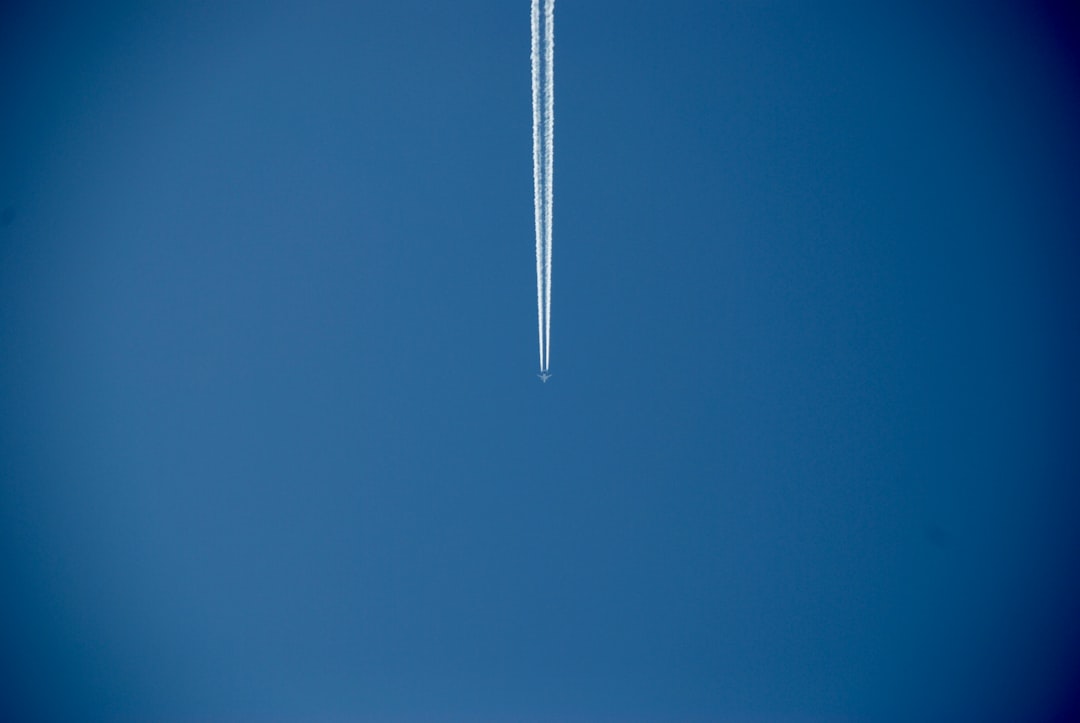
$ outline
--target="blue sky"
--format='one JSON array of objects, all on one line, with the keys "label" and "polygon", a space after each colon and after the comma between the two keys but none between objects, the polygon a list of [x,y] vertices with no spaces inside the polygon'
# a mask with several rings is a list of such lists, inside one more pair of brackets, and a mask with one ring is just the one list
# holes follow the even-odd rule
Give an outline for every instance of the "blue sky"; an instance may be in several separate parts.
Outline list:
[{"label": "blue sky", "polygon": [[10,8],[0,26],[7,123],[0,148],[0,547],[9,591],[0,600],[4,712],[28,720],[386,720],[1065,721],[1078,675],[1077,380],[1078,35],[1064,4],[883,2],[569,3],[557,6],[552,381],[537,381],[528,3],[390,3],[99,4],[62,11]]}]

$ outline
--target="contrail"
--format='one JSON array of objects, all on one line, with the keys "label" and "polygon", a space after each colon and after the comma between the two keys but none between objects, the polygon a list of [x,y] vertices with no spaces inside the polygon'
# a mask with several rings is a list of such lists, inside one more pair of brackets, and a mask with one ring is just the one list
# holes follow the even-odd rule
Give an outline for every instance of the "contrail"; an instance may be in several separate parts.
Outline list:
[{"label": "contrail", "polygon": [[544,12],[541,20],[541,0],[532,0],[531,24],[532,38],[531,54],[532,70],[534,198],[536,237],[539,351],[541,372],[547,372],[550,363],[553,177],[554,115],[554,0],[543,0]]},{"label": "contrail", "polygon": [[541,93],[540,60],[540,0],[532,0],[531,27],[532,104],[533,112],[533,154],[535,230],[538,316],[540,369],[544,371],[545,357],[544,288],[543,277],[544,247],[543,185],[542,172],[543,150],[541,140]]},{"label": "contrail", "polygon": [[545,50],[544,54],[545,86],[545,115],[544,119],[545,157],[545,279],[545,351],[544,370],[548,369],[550,364],[551,290],[552,268],[552,227],[553,191],[554,119],[554,0],[546,0],[545,15]]}]

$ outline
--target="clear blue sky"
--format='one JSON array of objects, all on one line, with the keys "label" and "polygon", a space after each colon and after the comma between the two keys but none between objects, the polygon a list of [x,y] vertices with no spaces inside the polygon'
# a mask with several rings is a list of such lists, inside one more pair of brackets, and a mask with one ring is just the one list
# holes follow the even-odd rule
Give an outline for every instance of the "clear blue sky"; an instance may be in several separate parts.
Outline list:
[{"label": "clear blue sky", "polygon": [[1080,223],[1080,23],[1067,2],[559,1],[557,15],[552,381],[537,380],[528,1],[299,3],[95,3],[46,11],[23,2],[0,12],[4,111],[0,155],[0,718],[58,721],[729,721],[733,723],[1067,721],[1080,678],[1078,284]]}]

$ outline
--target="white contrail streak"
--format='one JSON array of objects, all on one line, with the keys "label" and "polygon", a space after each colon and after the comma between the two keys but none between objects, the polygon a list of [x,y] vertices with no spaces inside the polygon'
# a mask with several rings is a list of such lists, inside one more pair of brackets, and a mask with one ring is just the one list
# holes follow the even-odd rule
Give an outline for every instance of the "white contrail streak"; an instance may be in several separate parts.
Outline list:
[{"label": "white contrail streak", "polygon": [[536,232],[536,265],[540,368],[544,370],[545,356],[544,315],[545,307],[544,303],[543,264],[544,256],[543,239],[543,195],[541,125],[540,28],[540,0],[532,0],[531,21],[531,57],[532,79],[534,203],[534,220]]},{"label": "white contrail streak", "polygon": [[541,372],[547,372],[550,362],[553,176],[554,109],[554,0],[543,0],[543,18],[541,18],[541,0],[532,0],[531,17],[532,44],[531,49],[532,73],[534,194],[536,241],[539,350]]},{"label": "white contrail streak", "polygon": [[554,0],[546,0],[545,25],[545,127],[544,131],[545,145],[545,264],[545,353],[544,368],[548,370],[550,363],[551,291],[552,267],[552,226],[553,190],[554,121]]}]

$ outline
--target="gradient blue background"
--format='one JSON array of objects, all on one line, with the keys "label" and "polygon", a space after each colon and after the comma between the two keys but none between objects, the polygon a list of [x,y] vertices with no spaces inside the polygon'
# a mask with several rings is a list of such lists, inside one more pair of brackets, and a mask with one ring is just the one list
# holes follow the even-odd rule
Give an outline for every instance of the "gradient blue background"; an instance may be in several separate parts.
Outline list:
[{"label": "gradient blue background", "polygon": [[537,381],[527,2],[99,3],[56,7],[6,6],[0,21],[4,113],[0,149],[0,703],[4,719],[66,721],[714,720],[741,723],[864,721],[1067,721],[1079,711],[1070,692],[1080,681],[1078,243],[1080,235],[1080,81],[1077,13],[1068,2],[568,2],[558,3],[552,382]]}]

